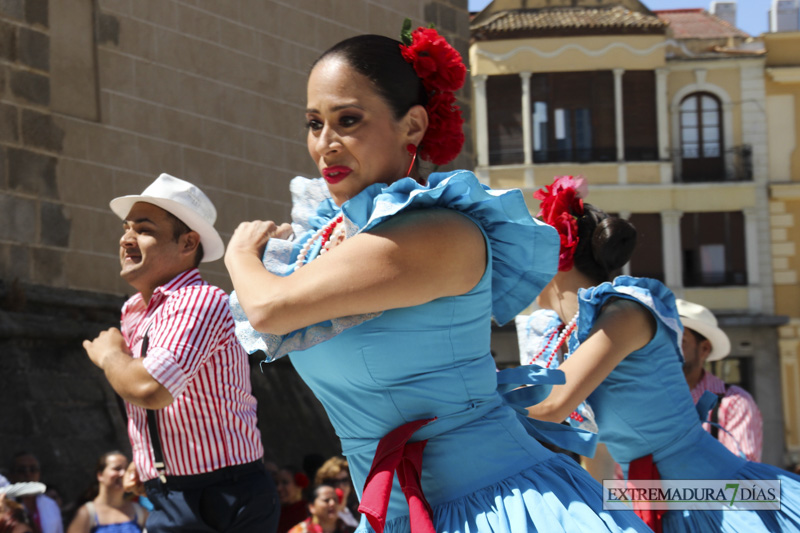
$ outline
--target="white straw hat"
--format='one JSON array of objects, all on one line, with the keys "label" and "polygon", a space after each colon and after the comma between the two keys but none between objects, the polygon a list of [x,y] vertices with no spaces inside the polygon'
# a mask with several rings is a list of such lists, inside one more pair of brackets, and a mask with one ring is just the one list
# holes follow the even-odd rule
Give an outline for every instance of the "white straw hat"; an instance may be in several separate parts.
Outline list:
[{"label": "white straw hat", "polygon": [[178,218],[192,230],[198,233],[203,247],[203,255],[202,262],[208,262],[216,260],[222,257],[224,253],[224,244],[219,234],[214,227],[217,215],[215,207],[208,197],[195,185],[167,174],[163,172],[156,180],[143,191],[141,195],[131,195],[119,197],[111,200],[110,207],[115,214],[124,220],[136,202],[145,202],[155,205],[165,210]]},{"label": "white straw hat", "polygon": [[709,340],[712,346],[712,350],[706,361],[714,361],[722,359],[729,355],[731,347],[729,338],[722,329],[718,327],[716,318],[710,310],[701,305],[680,299],[676,299],[676,304],[680,317],[680,319],[685,328],[695,331]]}]

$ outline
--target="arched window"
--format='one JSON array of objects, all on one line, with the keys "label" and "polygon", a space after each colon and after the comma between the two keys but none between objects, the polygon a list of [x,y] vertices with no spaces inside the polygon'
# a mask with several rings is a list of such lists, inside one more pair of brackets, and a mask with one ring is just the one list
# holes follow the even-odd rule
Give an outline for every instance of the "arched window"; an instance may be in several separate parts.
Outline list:
[{"label": "arched window", "polygon": [[689,94],[680,104],[680,117],[682,176],[682,181],[721,181],[725,179],[724,153],[722,130],[722,111],[719,99],[710,93],[704,92]]}]

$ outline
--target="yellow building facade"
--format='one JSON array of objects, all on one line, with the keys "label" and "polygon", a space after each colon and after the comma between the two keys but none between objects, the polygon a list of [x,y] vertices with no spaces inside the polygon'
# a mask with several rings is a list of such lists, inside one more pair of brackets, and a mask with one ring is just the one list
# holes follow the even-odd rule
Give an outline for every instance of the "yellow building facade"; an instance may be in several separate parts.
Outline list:
[{"label": "yellow building facade", "polygon": [[773,275],[775,294],[775,312],[790,317],[789,323],[780,328],[779,344],[786,427],[786,440],[789,450],[795,453],[794,462],[800,449],[800,350],[800,288],[798,284],[800,232],[797,225],[800,220],[800,151],[797,140],[800,130],[800,32],[766,34],[763,37],[767,53],[765,74],[767,120],[769,137],[770,211]]},{"label": "yellow building facade", "polygon": [[[532,210],[538,207],[531,194],[559,175],[582,175],[590,184],[589,202],[631,220],[639,231],[639,248],[624,273],[660,279],[678,296],[712,308],[733,343],[732,356],[714,371],[726,381],[740,384],[754,395],[764,417],[764,461],[782,466],[800,459],[800,289],[796,283],[800,259],[796,254],[799,235],[793,222],[800,218],[800,153],[794,140],[800,119],[800,43],[798,36],[768,35],[761,42],[701,10],[650,11],[642,2],[495,1],[473,19],[469,60],[473,83],[473,127],[478,176],[493,187],[523,189]],[[702,29],[695,35],[680,33],[686,27]]]}]

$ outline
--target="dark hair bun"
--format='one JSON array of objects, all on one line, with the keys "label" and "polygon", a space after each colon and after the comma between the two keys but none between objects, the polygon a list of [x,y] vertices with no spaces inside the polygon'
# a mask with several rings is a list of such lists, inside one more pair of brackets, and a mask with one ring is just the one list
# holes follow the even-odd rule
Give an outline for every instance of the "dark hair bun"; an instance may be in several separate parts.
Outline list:
[{"label": "dark hair bun", "polygon": [[579,241],[575,251],[574,264],[577,269],[597,283],[610,280],[611,273],[622,267],[630,260],[636,245],[637,231],[629,221],[610,215],[590,204],[584,203],[584,214],[578,219],[578,233]]},{"label": "dark hair bun", "polygon": [[630,222],[618,217],[610,216],[600,222],[596,227],[592,236],[592,254],[595,261],[604,268],[607,273],[611,273],[625,265],[630,259],[636,246],[637,234],[636,230]]}]

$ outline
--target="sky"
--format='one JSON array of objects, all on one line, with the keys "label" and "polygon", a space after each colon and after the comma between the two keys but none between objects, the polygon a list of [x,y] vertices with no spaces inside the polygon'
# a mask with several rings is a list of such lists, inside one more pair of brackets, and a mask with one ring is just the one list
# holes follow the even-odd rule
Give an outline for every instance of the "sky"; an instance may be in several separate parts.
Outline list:
[{"label": "sky", "polygon": [[[752,35],[757,36],[768,30],[768,12],[773,0],[737,0],[737,27]],[[665,9],[696,8],[710,9],[711,0],[641,0],[651,10]],[[491,0],[469,0],[469,11],[481,11]]]}]

